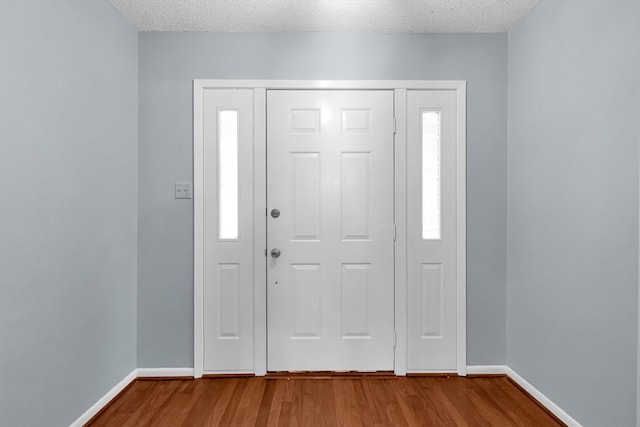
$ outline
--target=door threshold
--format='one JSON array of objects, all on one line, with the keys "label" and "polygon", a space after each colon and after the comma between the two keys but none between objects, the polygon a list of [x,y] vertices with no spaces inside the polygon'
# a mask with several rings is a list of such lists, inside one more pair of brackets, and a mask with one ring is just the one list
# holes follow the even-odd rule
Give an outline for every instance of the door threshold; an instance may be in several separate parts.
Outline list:
[{"label": "door threshold", "polygon": [[268,372],[265,377],[267,379],[382,379],[397,378],[393,371],[275,371],[273,372]]}]

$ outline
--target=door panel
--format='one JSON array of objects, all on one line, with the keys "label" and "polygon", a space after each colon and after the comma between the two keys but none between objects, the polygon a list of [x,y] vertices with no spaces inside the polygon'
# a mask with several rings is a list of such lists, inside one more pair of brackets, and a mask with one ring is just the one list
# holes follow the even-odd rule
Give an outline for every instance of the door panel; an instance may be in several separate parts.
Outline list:
[{"label": "door panel", "polygon": [[253,90],[211,90],[204,93],[203,107],[206,118],[203,128],[203,209],[206,219],[203,229],[203,352],[203,371],[209,373],[232,370],[238,372],[253,370],[253,253],[254,226],[252,212],[253,149]]},{"label": "door panel", "polygon": [[392,370],[394,337],[393,280],[393,91],[276,91],[267,93],[267,212],[278,209],[279,216],[267,215],[268,249],[278,248],[281,256],[275,258],[268,254],[267,268],[268,330],[268,371],[316,370]]},{"label": "door panel", "polygon": [[457,222],[456,191],[457,186],[456,161],[456,96],[454,91],[428,91],[412,90],[407,93],[407,172],[409,178],[407,212],[407,236],[408,247],[407,266],[408,288],[407,312],[408,354],[407,367],[409,371],[426,371],[441,372],[456,371],[457,367],[457,308],[457,279],[456,262]]}]

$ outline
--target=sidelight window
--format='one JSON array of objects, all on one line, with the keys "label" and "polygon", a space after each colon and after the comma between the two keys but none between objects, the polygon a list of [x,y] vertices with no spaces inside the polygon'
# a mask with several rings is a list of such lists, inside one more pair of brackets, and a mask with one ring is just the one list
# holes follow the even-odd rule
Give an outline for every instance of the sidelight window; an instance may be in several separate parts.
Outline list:
[{"label": "sidelight window", "polygon": [[422,236],[424,240],[436,240],[441,239],[441,111],[422,111],[422,226]]}]

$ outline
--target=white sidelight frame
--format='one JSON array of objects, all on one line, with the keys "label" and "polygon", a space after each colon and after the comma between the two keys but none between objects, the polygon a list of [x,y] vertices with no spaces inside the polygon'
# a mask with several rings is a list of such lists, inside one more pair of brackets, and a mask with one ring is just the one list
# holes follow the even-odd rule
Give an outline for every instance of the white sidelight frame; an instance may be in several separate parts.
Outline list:
[{"label": "white sidelight frame", "polygon": [[267,301],[265,251],[267,247],[266,232],[266,92],[271,89],[304,90],[393,90],[396,131],[394,146],[394,185],[396,236],[394,261],[395,265],[394,289],[395,301],[394,309],[396,338],[394,369],[395,375],[407,375],[407,187],[407,113],[406,108],[407,90],[441,90],[456,91],[456,132],[457,204],[457,330],[457,375],[466,376],[466,167],[466,81],[375,80],[193,80],[194,139],[193,143],[194,231],[194,376],[198,378],[206,374],[204,370],[204,241],[203,237],[204,223],[203,183],[204,173],[204,115],[203,101],[205,91],[219,89],[253,89],[254,157],[253,219],[254,223],[253,250],[253,306],[254,374],[258,376],[267,375]]}]

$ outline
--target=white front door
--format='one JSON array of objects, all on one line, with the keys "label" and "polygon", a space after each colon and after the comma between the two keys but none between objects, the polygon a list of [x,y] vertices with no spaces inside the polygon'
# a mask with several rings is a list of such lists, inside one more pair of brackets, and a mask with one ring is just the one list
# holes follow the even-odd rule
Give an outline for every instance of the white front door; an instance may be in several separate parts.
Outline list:
[{"label": "white front door", "polygon": [[267,290],[268,371],[394,370],[394,201],[393,146],[394,142],[393,91],[268,90],[267,95]]}]

